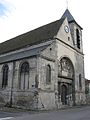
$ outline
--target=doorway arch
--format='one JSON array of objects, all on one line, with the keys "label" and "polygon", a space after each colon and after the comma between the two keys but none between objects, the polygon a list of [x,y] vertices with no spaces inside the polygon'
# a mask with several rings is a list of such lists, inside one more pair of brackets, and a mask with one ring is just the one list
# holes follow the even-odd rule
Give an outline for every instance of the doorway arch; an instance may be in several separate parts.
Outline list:
[{"label": "doorway arch", "polygon": [[58,101],[61,101],[63,105],[67,105],[71,104],[72,101],[73,105],[75,104],[75,88],[74,73],[74,67],[71,61],[68,57],[62,57],[59,62],[58,71],[58,95],[59,97],[57,98],[61,99]]}]

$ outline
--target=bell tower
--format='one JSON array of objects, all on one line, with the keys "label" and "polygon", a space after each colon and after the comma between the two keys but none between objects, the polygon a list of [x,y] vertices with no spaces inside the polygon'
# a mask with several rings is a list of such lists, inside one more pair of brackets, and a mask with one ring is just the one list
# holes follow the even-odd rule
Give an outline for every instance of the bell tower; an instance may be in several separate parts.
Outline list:
[{"label": "bell tower", "polygon": [[[67,19],[69,26],[71,36],[73,43],[73,47],[75,51],[74,53],[74,57],[75,57],[73,61],[74,65],[74,76],[75,80],[74,78],[75,92],[75,103],[78,104],[83,101],[84,104],[85,100],[85,81],[84,66],[84,56],[83,51],[82,36],[82,30],[83,30],[82,28],[76,21],[68,9],[66,9],[66,10],[62,16],[62,18],[67,18]],[[71,58],[72,60],[72,57],[70,53]],[[79,96],[81,97],[76,97]]]},{"label": "bell tower", "polygon": [[72,38],[74,47],[76,49],[80,52],[83,52],[82,41],[82,27],[75,21],[74,17],[73,17],[68,9],[66,9],[66,10],[62,16],[62,18],[66,18],[66,16],[69,24],[69,25]]}]

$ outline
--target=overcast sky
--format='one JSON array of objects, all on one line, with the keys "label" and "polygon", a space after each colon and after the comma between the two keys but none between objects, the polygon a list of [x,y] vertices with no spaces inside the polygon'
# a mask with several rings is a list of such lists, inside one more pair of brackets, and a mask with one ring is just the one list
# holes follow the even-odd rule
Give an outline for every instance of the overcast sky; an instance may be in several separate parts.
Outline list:
[{"label": "overcast sky", "polygon": [[[60,19],[67,7],[66,0],[0,0],[0,42],[2,42],[18,35],[26,32],[41,26],[54,21]],[[90,69],[89,71],[90,63],[90,42],[89,38],[90,32],[89,34],[90,24],[90,1],[88,0],[68,0],[68,8],[71,13],[79,25],[82,26],[83,30],[83,43],[85,58],[85,77],[88,79],[90,79]]]}]

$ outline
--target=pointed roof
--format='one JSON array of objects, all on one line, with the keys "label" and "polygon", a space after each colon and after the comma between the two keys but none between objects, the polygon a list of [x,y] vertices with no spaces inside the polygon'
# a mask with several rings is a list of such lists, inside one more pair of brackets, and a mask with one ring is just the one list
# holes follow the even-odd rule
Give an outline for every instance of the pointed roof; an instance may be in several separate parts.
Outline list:
[{"label": "pointed roof", "polygon": [[67,16],[67,19],[69,23],[74,22],[82,29],[83,29],[75,20],[74,18],[68,9],[66,9],[66,10],[62,16],[61,18],[65,19]]},{"label": "pointed roof", "polygon": [[66,9],[66,10],[62,16],[62,18],[66,18],[67,17],[68,22],[75,21],[74,17],[73,17],[68,9]]}]

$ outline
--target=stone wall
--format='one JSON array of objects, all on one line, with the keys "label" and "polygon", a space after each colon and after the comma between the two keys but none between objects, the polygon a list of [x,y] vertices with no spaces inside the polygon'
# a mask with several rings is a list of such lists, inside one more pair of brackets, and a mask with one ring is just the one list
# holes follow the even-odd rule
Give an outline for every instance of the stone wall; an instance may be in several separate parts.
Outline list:
[{"label": "stone wall", "polygon": [[[37,62],[38,60],[37,67],[37,71],[39,72],[37,72],[39,76],[38,77],[39,83],[38,90],[39,88],[38,93],[38,109],[56,109],[55,98],[55,85],[57,82],[57,62],[56,64],[57,60],[56,47],[55,40],[51,45],[46,48],[48,49],[45,49],[45,50],[40,53],[42,54],[38,57]],[[49,65],[50,65],[51,69],[51,82],[48,84],[46,84],[46,66]]]},{"label": "stone wall", "polygon": [[[85,83],[84,68],[84,58],[83,54],[81,54],[75,50],[71,48],[71,47],[66,45],[61,42],[62,41],[57,40],[57,53],[58,61],[64,57],[66,57],[70,59],[73,65],[74,69],[74,79],[75,93],[75,100],[76,104],[83,104],[81,103],[85,104],[85,99],[86,101],[85,94]],[[79,74],[81,74],[81,80],[82,88],[79,87]]]},{"label": "stone wall", "polygon": [[[17,60],[12,62],[8,62],[9,69],[8,86],[7,85],[6,89],[2,89],[2,68],[4,64],[0,64],[0,97],[1,101],[5,106],[8,102],[10,105],[10,102],[13,106],[18,107],[30,109],[52,109],[61,108],[62,106],[62,105],[61,101],[58,101],[58,67],[60,60],[64,57],[66,57],[71,60],[72,63],[74,68],[74,76],[75,96],[75,100],[76,104],[81,104],[85,102],[85,90],[84,71],[84,62],[83,55],[79,53],[70,47],[60,41],[56,39],[54,40],[53,40],[51,45],[47,46],[48,47],[41,51],[40,52],[38,56],[37,54],[37,57],[24,58],[20,60]],[[20,67],[23,62],[24,62],[26,61],[28,62],[30,66],[29,75],[29,89],[23,90],[19,89],[20,71]],[[50,65],[51,69],[51,82],[48,84],[46,84],[46,66],[49,65]],[[82,76],[81,80],[82,82],[82,89],[79,88],[79,74],[83,75]],[[36,80],[38,85],[37,84],[38,90],[35,85],[35,83]]]},{"label": "stone wall", "polygon": [[[32,102],[34,98],[35,86],[35,79],[37,72],[36,74],[37,70],[37,61],[36,57],[32,57],[34,58],[29,58],[16,61],[7,63],[7,64],[9,67],[8,80],[8,84],[6,88],[2,88],[2,68],[4,64],[1,64],[0,67],[0,96],[1,100],[0,102],[4,103],[6,106],[6,104],[10,104],[11,101],[13,105],[15,106],[19,106],[22,107],[20,106],[24,107],[22,106],[26,107],[24,106],[28,107],[28,105],[31,107],[31,105],[28,104],[30,104],[34,105],[33,104],[33,102]],[[20,72],[20,65],[24,62],[26,61],[28,62],[30,66],[29,75],[29,89],[27,90],[20,90],[19,88]]]}]

